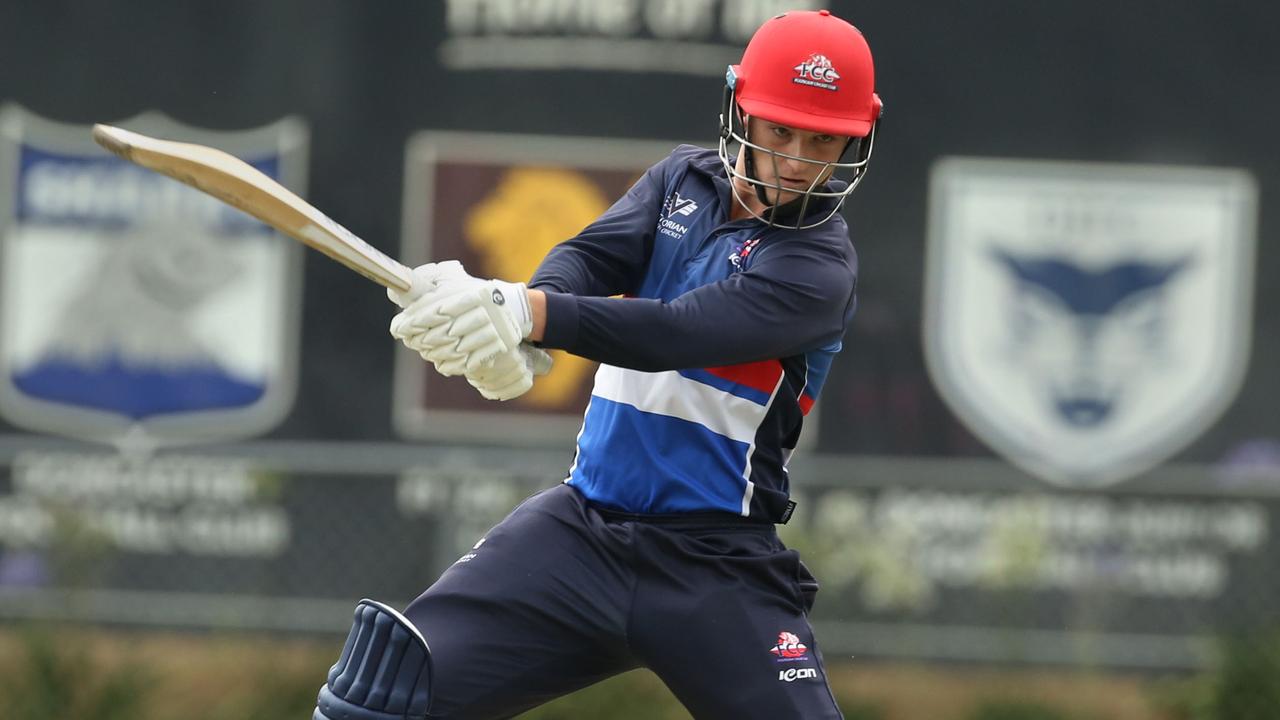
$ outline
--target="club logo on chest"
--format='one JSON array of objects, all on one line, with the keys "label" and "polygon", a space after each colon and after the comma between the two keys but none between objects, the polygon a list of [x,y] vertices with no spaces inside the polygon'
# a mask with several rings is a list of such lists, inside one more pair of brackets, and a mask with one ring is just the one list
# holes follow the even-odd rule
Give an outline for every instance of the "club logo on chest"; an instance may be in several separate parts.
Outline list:
[{"label": "club logo on chest", "polygon": [[658,222],[658,231],[663,234],[676,239],[682,239],[688,232],[688,227],[672,218],[678,216],[682,219],[689,218],[698,210],[699,205],[695,200],[682,197],[678,191],[673,191],[664,202],[661,216]]}]

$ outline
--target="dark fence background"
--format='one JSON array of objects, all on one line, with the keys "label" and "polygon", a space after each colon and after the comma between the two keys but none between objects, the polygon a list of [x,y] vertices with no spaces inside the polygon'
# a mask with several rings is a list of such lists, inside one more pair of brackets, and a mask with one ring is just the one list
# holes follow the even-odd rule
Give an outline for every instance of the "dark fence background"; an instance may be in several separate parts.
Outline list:
[{"label": "dark fence background", "polygon": [[[1261,188],[1254,348],[1245,390],[1220,422],[1184,454],[1183,459],[1213,463],[1246,440],[1276,437],[1276,321],[1270,312],[1280,287],[1271,281],[1280,259],[1268,242],[1278,163],[1272,122],[1280,103],[1270,85],[1280,65],[1280,49],[1266,39],[1280,12],[1267,2],[1083,2],[1066,4],[830,3],[831,9],[863,28],[876,55],[878,88],[888,107],[871,175],[846,209],[861,258],[860,313],[823,397],[821,451],[901,455],[981,455],[987,453],[948,413],[925,376],[919,339],[928,169],[940,155],[961,155],[1224,166],[1249,169]],[[115,4],[10,0],[0,7],[0,97],[48,118],[75,123],[108,122],[157,108],[190,125],[228,130],[257,126],[294,113],[311,128],[309,199],[362,236],[393,254],[398,246],[405,144],[413,131],[431,129],[714,141],[722,83],[718,65],[698,74],[591,71],[448,70],[441,63],[447,2],[216,2]],[[294,411],[272,436],[317,439],[387,439],[390,383],[361,382],[361,394],[350,393],[350,379],[388,376],[392,347],[385,337],[386,300],[344,269],[312,253],[306,259],[302,386]],[[589,6],[594,4],[494,2],[461,3],[482,16],[520,6]],[[714,14],[734,2],[704,2]]]},{"label": "dark fence background", "polygon": [[[885,115],[870,174],[844,210],[861,260],[860,309],[821,398],[817,446],[795,461],[800,512],[787,532],[827,585],[816,616],[835,652],[877,657],[1184,671],[1213,667],[1221,633],[1274,623],[1280,589],[1274,539],[1280,489],[1280,319],[1280,255],[1270,241],[1280,184],[1277,141],[1280,5],[1256,2],[1107,2],[861,3],[833,0],[829,8],[863,28],[873,49]],[[93,3],[50,0],[6,0],[0,4],[0,100],[49,120],[86,126],[156,110],[199,129],[243,130],[295,115],[310,128],[306,196],[318,207],[392,256],[400,253],[407,143],[421,130],[714,143],[726,62],[732,61],[758,18],[791,5],[768,0],[474,1],[310,0]],[[406,601],[521,496],[559,480],[572,436],[546,450],[487,449],[404,438],[392,428],[394,346],[385,331],[392,309],[377,287],[314,252],[305,253],[298,393],[284,421],[256,439],[142,460],[121,459],[100,448],[0,426],[0,587],[0,616],[74,618],[113,623],[340,633],[350,601],[364,594]],[[1243,388],[1222,417],[1167,463],[1106,490],[1059,490],[998,459],[945,405],[926,372],[921,336],[929,169],[937,159],[952,155],[1240,168],[1251,173],[1260,189],[1251,354]],[[577,40],[569,68],[558,67],[554,40]],[[137,611],[147,597],[162,598],[164,611]]]}]

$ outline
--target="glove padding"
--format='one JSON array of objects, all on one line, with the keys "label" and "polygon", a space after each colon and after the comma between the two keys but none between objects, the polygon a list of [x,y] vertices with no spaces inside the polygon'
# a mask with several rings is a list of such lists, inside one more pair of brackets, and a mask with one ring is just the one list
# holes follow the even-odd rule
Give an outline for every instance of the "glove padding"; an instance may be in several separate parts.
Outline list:
[{"label": "glove padding", "polygon": [[497,355],[488,363],[475,372],[467,372],[466,380],[487,399],[505,401],[521,396],[532,387],[534,376],[545,375],[551,369],[552,359],[545,351],[522,342],[514,351],[505,351]]},{"label": "glove padding", "polygon": [[419,266],[413,270],[413,286],[405,294],[388,289],[388,297],[403,309],[391,322],[390,333],[432,364],[444,376],[463,375],[487,399],[507,400],[520,396],[532,387],[533,377],[548,373],[553,360],[547,353],[521,341],[532,330],[532,316],[523,284],[478,279],[469,275],[456,260]]},{"label": "glove padding", "polygon": [[532,329],[532,316],[524,284],[451,276],[442,279],[414,300],[392,320],[391,334],[433,364],[443,375],[457,375],[475,371],[498,354],[516,349]]},{"label": "glove padding", "polygon": [[[400,292],[388,287],[387,295],[390,300],[404,310],[425,297],[431,297],[442,290],[441,286],[448,282],[460,283],[474,280],[456,259],[437,263],[429,263],[415,267],[411,272],[411,287],[407,292]],[[441,357],[449,353],[443,346],[454,341],[442,335],[424,338],[424,329],[431,326],[431,321],[424,317],[417,317],[415,326],[406,313],[402,311],[392,319],[390,329],[391,335],[427,359],[427,346],[437,351],[435,357]],[[454,353],[447,358],[449,371],[442,373],[448,376],[462,374],[466,356]],[[433,321],[442,323],[447,320],[442,316]]]},{"label": "glove padding", "polygon": [[425,294],[433,291],[448,280],[475,280],[465,270],[459,261],[451,260],[437,263],[429,263],[415,267],[411,272],[411,288],[404,293],[387,287],[387,296],[394,303],[403,309]]}]

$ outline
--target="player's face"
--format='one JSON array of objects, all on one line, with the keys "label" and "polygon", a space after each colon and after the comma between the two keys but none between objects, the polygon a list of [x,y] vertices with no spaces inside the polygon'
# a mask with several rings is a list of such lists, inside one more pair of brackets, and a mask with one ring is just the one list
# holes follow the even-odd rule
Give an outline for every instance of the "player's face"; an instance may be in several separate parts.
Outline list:
[{"label": "player's face", "polygon": [[807,158],[808,162],[767,153],[755,151],[755,168],[757,178],[767,185],[778,185],[784,188],[795,188],[797,192],[788,192],[766,187],[766,193],[771,205],[785,204],[811,188],[817,189],[830,175],[833,168],[823,164],[838,161],[849,140],[847,136],[819,133],[790,127],[751,116],[748,120],[748,141],[763,148],[790,156]]}]

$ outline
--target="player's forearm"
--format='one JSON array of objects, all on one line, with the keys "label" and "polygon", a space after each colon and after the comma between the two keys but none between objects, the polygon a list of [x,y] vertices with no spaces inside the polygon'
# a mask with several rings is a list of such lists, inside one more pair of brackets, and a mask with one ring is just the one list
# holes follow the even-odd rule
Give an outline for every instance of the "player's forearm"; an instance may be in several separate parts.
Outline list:
[{"label": "player's forearm", "polygon": [[831,345],[841,339],[855,309],[856,274],[852,259],[831,243],[796,243],[767,248],[752,269],[694,289],[670,300],[640,298],[577,297],[548,290],[542,299],[540,342],[544,347],[561,349],[586,358],[629,369],[653,371],[719,366],[787,357]]},{"label": "player's forearm", "polygon": [[527,339],[537,342],[543,341],[546,324],[546,295],[542,290],[528,289],[527,293],[533,321],[532,330]]},{"label": "player's forearm", "polygon": [[658,300],[627,298],[583,298],[544,292],[537,301],[542,309],[535,311],[536,338],[544,347],[560,349],[590,359],[616,366],[649,372],[728,365],[789,356],[837,341],[843,333],[843,323],[834,315],[799,317],[774,317],[703,308],[687,302],[666,303]]}]

